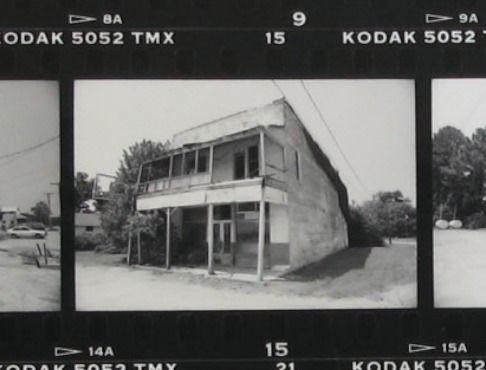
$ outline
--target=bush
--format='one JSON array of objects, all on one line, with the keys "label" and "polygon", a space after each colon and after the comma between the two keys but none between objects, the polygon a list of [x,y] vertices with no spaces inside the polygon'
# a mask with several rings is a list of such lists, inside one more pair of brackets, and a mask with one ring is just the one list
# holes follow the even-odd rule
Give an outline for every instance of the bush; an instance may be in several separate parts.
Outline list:
[{"label": "bush", "polygon": [[352,247],[363,247],[384,246],[383,239],[378,230],[374,228],[372,224],[367,221],[361,209],[357,207],[350,207],[349,220],[348,224],[349,246]]},{"label": "bush", "polygon": [[482,212],[477,212],[469,216],[464,220],[464,224],[467,229],[476,230],[474,229],[486,228],[486,215]]},{"label": "bush", "polygon": [[102,245],[106,245],[108,241],[105,235],[100,233],[91,234],[89,233],[85,233],[75,236],[75,249],[79,251],[84,251],[93,250],[97,247]]}]

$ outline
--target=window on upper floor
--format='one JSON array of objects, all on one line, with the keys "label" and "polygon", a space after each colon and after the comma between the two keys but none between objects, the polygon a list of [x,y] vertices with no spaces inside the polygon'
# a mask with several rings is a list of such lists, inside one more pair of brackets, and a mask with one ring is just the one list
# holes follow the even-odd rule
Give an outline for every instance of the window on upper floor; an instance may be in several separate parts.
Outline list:
[{"label": "window on upper floor", "polygon": [[182,154],[178,154],[173,156],[173,163],[172,172],[172,176],[180,176],[182,172]]},{"label": "window on upper floor", "polygon": [[248,175],[247,177],[251,178],[259,175],[259,154],[258,145],[255,145],[248,148]]},{"label": "window on upper floor", "polygon": [[170,157],[166,157],[156,161],[152,162],[152,173],[151,178],[154,179],[158,179],[165,178],[169,176],[170,162]]},{"label": "window on upper floor", "polygon": [[209,165],[209,157],[210,149],[208,148],[203,148],[205,149],[200,149],[198,152],[197,173],[204,173],[208,171]]},{"label": "window on upper floor", "polygon": [[235,180],[247,178],[251,178],[259,176],[260,171],[259,164],[259,153],[258,144],[253,146],[247,147],[245,151],[238,152],[234,154],[234,178]]},{"label": "window on upper floor", "polygon": [[301,162],[300,155],[298,151],[295,151],[295,161],[296,177],[299,182],[301,179]]},{"label": "window on upper floor", "polygon": [[234,179],[237,180],[246,178],[245,173],[245,167],[246,169],[245,160],[245,153],[243,152],[239,152],[234,154]]},{"label": "window on upper floor", "polygon": [[190,151],[192,152],[188,152],[185,154],[184,165],[184,173],[185,175],[192,174],[196,172],[196,151]]}]

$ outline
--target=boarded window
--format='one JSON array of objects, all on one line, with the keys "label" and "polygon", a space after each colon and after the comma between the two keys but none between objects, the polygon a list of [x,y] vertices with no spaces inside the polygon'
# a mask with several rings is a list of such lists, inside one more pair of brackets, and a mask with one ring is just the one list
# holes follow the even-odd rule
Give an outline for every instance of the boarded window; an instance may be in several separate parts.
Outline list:
[{"label": "boarded window", "polygon": [[245,178],[245,154],[242,152],[238,153],[234,153],[234,179],[236,180]]},{"label": "boarded window", "polygon": [[230,220],[231,218],[231,206],[229,205],[220,205],[214,207],[214,219],[217,220]]},{"label": "boarded window", "polygon": [[209,163],[209,148],[205,148],[198,151],[198,159],[197,172],[199,173],[203,173],[208,171]]},{"label": "boarded window", "polygon": [[173,163],[172,176],[179,176],[181,175],[182,165],[182,154],[178,154],[173,157]]},{"label": "boarded window", "polygon": [[191,174],[195,173],[196,169],[196,151],[192,151],[185,154],[184,174]]},{"label": "boarded window", "polygon": [[165,178],[169,176],[170,158],[171,157],[167,157],[153,162],[152,165],[152,178],[154,179],[158,179]]},{"label": "boarded window", "polygon": [[259,155],[258,146],[256,145],[248,148],[248,172],[249,170],[248,177],[252,178],[259,175]]},{"label": "boarded window", "polygon": [[247,202],[243,203],[238,203],[237,206],[237,212],[254,212],[259,210],[259,203],[257,202]]}]

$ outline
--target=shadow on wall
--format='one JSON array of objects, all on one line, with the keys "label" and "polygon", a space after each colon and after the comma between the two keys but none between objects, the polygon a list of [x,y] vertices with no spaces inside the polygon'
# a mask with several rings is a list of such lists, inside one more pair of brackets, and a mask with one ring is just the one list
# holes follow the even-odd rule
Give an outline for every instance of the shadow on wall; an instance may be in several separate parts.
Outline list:
[{"label": "shadow on wall", "polygon": [[317,262],[310,264],[292,272],[285,276],[287,279],[292,280],[308,281],[312,280],[330,278],[336,278],[343,275],[352,270],[365,268],[364,267],[372,249],[371,247],[363,247],[361,248],[347,248],[324,258]]}]

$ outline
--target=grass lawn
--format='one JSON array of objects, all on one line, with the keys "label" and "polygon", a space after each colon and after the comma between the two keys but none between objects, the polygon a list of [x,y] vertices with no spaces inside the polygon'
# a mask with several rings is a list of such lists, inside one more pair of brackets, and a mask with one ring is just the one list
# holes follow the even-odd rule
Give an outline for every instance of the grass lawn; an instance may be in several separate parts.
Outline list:
[{"label": "grass lawn", "polygon": [[321,309],[352,308],[400,308],[416,306],[416,248],[414,242],[399,242],[387,247],[345,249],[296,273],[287,275],[284,279],[265,281],[261,283],[235,280],[214,276],[207,276],[174,270],[168,272],[161,268],[128,267],[122,263],[123,255],[106,255],[89,252],[76,252],[76,291],[77,309],[84,310],[233,310],[274,309]]},{"label": "grass lawn", "polygon": [[13,311],[51,311],[60,310],[60,269],[47,267],[39,268],[31,264],[25,264],[24,255],[32,254],[36,248],[35,243],[46,243],[53,254],[59,254],[59,233],[51,231],[45,240],[23,239],[6,239],[0,241],[0,312]]},{"label": "grass lawn", "polygon": [[435,303],[436,307],[486,307],[486,229],[473,231],[465,230],[434,230],[434,279]]}]

